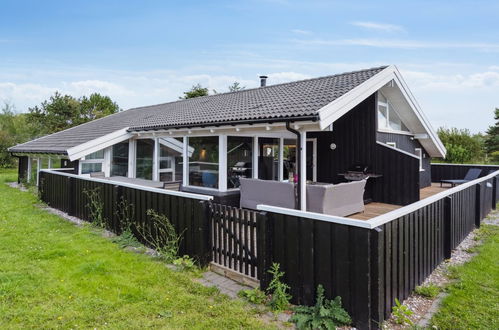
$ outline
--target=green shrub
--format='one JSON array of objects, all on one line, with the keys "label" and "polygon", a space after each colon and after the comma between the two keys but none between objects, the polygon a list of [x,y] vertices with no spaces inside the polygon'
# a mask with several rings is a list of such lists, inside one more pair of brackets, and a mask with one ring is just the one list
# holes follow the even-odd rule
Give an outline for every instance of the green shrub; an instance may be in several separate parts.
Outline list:
[{"label": "green shrub", "polygon": [[392,314],[394,318],[395,323],[403,325],[407,324],[408,325],[413,326],[414,324],[409,317],[410,316],[414,314],[407,306],[401,304],[399,300],[396,297],[395,300],[396,306],[392,306]]},{"label": "green shrub", "polygon": [[432,299],[434,298],[440,293],[441,289],[440,287],[434,284],[430,284],[426,286],[418,286],[414,289],[415,293],[421,296]]},{"label": "green shrub", "polygon": [[340,326],[349,325],[352,321],[350,315],[342,308],[341,299],[338,295],[334,300],[325,299],[323,286],[319,285],[317,288],[317,297],[315,306],[299,306],[294,309],[294,314],[290,319],[290,321],[295,323],[298,329],[335,329]]},{"label": "green shrub", "polygon": [[251,303],[256,304],[263,304],[267,301],[268,297],[267,296],[264,292],[257,288],[253,289],[250,289],[242,290],[238,292],[238,296],[245,299]]},{"label": "green shrub", "polygon": [[273,311],[279,312],[287,309],[290,303],[291,295],[287,292],[290,288],[289,286],[281,281],[281,279],[284,275],[284,272],[281,272],[279,263],[273,263],[270,270],[268,271],[273,277],[267,289],[267,291],[271,296],[269,303],[269,305]]}]

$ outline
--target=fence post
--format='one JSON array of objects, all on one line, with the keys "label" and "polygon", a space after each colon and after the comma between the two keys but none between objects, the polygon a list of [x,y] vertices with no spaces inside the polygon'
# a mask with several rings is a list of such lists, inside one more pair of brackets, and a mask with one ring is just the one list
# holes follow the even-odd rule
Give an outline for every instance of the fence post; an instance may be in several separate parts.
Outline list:
[{"label": "fence post", "polygon": [[452,197],[449,196],[444,198],[444,210],[443,237],[444,259],[450,259],[452,251],[451,244],[451,235],[452,229],[451,225],[452,219]]},{"label": "fence post", "polygon": [[199,201],[200,205],[199,209],[200,213],[198,217],[198,221],[199,246],[197,251],[198,257],[199,262],[201,266],[207,266],[212,260],[212,227],[212,215],[211,210],[209,206],[209,202],[203,201]]},{"label": "fence post", "polygon": [[268,270],[272,261],[272,247],[271,243],[272,233],[272,223],[267,213],[265,212],[259,212],[257,215],[257,272],[258,278],[260,282],[260,287],[263,291],[267,288],[270,281]]},{"label": "fence post", "polygon": [[384,280],[384,270],[385,266],[383,257],[384,251],[384,238],[383,240],[384,231],[379,227],[375,227],[371,232],[371,266],[370,271],[371,295],[371,328],[377,329],[384,318],[384,287],[385,289]]},{"label": "fence post", "polygon": [[479,183],[475,185],[476,187],[475,206],[475,224],[478,229],[480,227],[481,217],[481,184]]}]

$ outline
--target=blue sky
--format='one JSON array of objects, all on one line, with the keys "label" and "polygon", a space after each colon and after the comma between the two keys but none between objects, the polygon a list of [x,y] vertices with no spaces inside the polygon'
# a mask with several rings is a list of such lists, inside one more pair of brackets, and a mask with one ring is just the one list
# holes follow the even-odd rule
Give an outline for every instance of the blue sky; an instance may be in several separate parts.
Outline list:
[{"label": "blue sky", "polygon": [[259,74],[268,74],[270,84],[396,63],[434,127],[446,125],[482,131],[493,122],[492,112],[499,104],[499,1],[301,1],[279,0],[218,1],[10,1],[0,0],[0,100],[12,102],[20,112],[39,103],[58,90],[78,97],[95,91],[111,96],[124,109],[174,100],[196,82],[222,92],[235,80],[248,87],[257,87]]}]

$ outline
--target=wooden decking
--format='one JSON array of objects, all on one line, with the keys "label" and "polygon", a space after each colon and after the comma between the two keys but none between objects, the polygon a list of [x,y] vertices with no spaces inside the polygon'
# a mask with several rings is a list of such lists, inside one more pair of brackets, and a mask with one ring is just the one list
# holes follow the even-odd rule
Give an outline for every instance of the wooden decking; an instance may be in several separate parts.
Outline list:
[{"label": "wooden decking", "polygon": [[[402,206],[390,204],[383,203],[373,202],[365,205],[365,211],[362,213],[353,214],[347,218],[350,218],[362,220],[367,220],[386,213],[401,207]],[[424,199],[436,194],[442,191],[449,189],[449,187],[440,187],[440,183],[432,183],[432,185],[428,187],[424,188],[420,190],[420,199]]]}]

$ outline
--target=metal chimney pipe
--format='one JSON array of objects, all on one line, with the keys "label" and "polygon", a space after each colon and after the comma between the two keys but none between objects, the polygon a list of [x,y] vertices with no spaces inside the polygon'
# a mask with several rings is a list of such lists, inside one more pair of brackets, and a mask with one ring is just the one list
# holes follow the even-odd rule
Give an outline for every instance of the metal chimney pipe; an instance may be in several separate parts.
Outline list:
[{"label": "metal chimney pipe", "polygon": [[266,85],[266,81],[268,77],[269,76],[262,75],[258,78],[260,78],[260,87],[265,87]]}]

